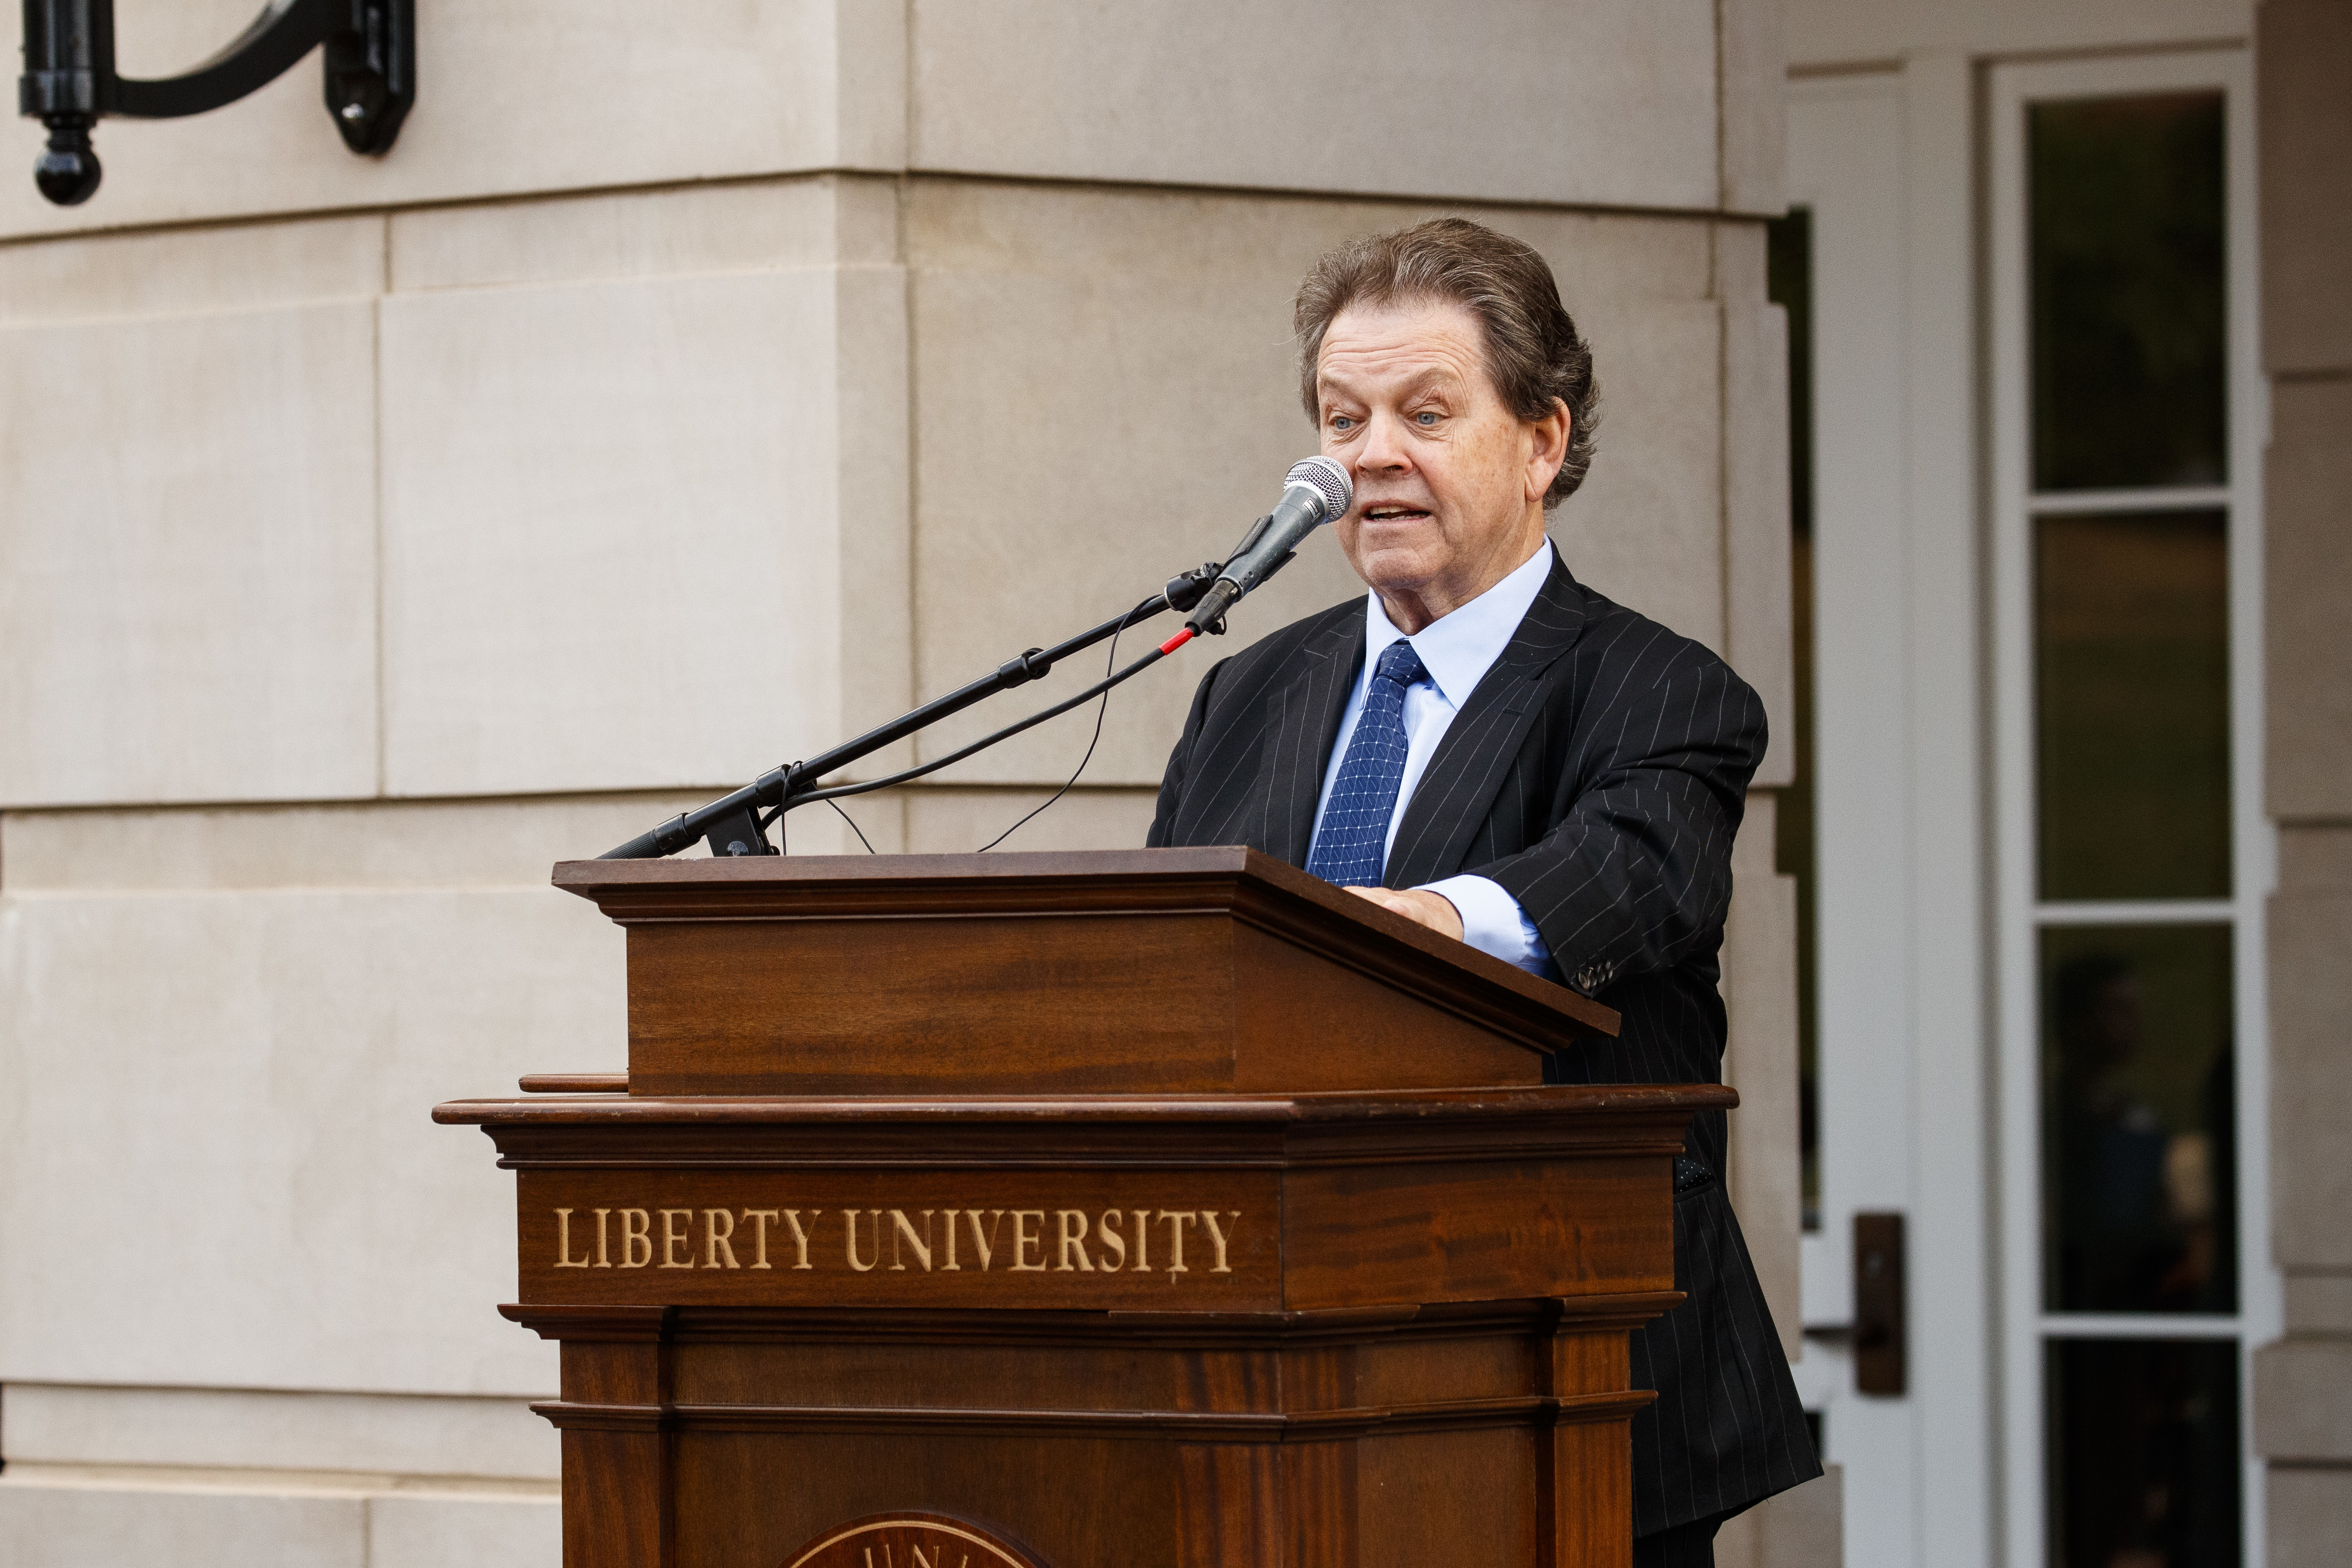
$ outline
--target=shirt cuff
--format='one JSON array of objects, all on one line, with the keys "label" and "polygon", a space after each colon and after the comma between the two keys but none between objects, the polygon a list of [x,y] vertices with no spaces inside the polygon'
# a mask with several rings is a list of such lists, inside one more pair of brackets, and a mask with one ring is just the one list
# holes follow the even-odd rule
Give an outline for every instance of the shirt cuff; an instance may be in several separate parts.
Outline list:
[{"label": "shirt cuff", "polygon": [[1475,948],[1537,975],[1556,980],[1559,973],[1542,937],[1514,898],[1495,880],[1474,875],[1463,875],[1425,885],[1420,889],[1437,893],[1453,904],[1463,920],[1465,942]]}]

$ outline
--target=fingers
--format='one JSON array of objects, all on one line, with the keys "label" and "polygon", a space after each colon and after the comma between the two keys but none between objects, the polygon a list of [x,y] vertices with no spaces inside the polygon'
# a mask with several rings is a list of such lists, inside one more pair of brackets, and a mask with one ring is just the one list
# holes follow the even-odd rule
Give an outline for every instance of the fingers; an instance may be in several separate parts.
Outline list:
[{"label": "fingers", "polygon": [[1349,887],[1345,889],[1456,941],[1463,937],[1464,928],[1458,910],[1441,895],[1419,889],[1401,890],[1370,887]]}]

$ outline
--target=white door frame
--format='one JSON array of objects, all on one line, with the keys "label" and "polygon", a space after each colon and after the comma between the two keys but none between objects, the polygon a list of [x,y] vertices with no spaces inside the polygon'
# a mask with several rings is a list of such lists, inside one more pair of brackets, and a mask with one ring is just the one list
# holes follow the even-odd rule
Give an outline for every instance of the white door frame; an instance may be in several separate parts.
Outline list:
[{"label": "white door frame", "polygon": [[[2267,391],[2260,374],[2252,78],[2245,50],[2220,49],[1993,66],[1987,79],[1991,458],[1994,882],[1999,1130],[2001,1431],[2004,1561],[2017,1568],[2045,1562],[2043,1342],[2053,1336],[2238,1339],[2245,1535],[2250,1568],[2264,1563],[2263,1470],[2252,1451],[2250,1349],[2279,1332],[2283,1288],[2269,1248],[2264,901],[2274,882],[2275,838],[2263,806],[2261,470],[2267,433]],[[2214,89],[2225,93],[2229,369],[2229,483],[2215,488],[2066,498],[2067,508],[2226,506],[2228,517],[2234,891],[2228,900],[2042,907],[2036,903],[2032,700],[2029,317],[2024,124],[2033,101]],[[2232,1317],[2049,1314],[2042,1299],[2038,930],[2059,920],[2144,922],[2227,920],[2234,922],[2240,1311]]]}]

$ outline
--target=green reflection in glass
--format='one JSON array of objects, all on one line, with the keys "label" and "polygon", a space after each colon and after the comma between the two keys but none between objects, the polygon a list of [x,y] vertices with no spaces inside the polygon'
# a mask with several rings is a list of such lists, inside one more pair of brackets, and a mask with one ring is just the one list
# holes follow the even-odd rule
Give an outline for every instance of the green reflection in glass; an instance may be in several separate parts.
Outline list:
[{"label": "green reflection in glass", "polygon": [[2129,1341],[2053,1340],[2046,1343],[2045,1394],[2048,1407],[2047,1501],[2050,1563],[2061,1568],[2233,1568],[2240,1563],[2241,1474],[2237,1347],[2234,1341]]},{"label": "green reflection in glass", "polygon": [[2223,512],[2200,510],[2167,513],[2042,517],[2035,524],[2035,648],[2040,895],[2044,900],[2229,897],[2231,888],[2227,526]]},{"label": "green reflection in glass", "polygon": [[2231,1313],[2236,1310],[2232,948],[2229,925],[2048,927],[2042,931],[2044,1300],[2052,1311]]},{"label": "green reflection in glass", "polygon": [[2227,416],[2223,110],[2218,92],[2046,102],[2029,109],[2034,486],[2039,490],[2219,483],[2226,479]]}]

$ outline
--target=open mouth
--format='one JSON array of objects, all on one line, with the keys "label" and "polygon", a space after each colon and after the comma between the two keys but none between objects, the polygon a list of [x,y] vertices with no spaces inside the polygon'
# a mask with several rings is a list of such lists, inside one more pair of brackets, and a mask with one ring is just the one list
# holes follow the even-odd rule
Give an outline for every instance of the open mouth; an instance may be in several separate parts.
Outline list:
[{"label": "open mouth", "polygon": [[1365,521],[1373,522],[1408,521],[1426,518],[1430,515],[1426,510],[1402,505],[1382,504],[1367,508],[1364,514]]}]

